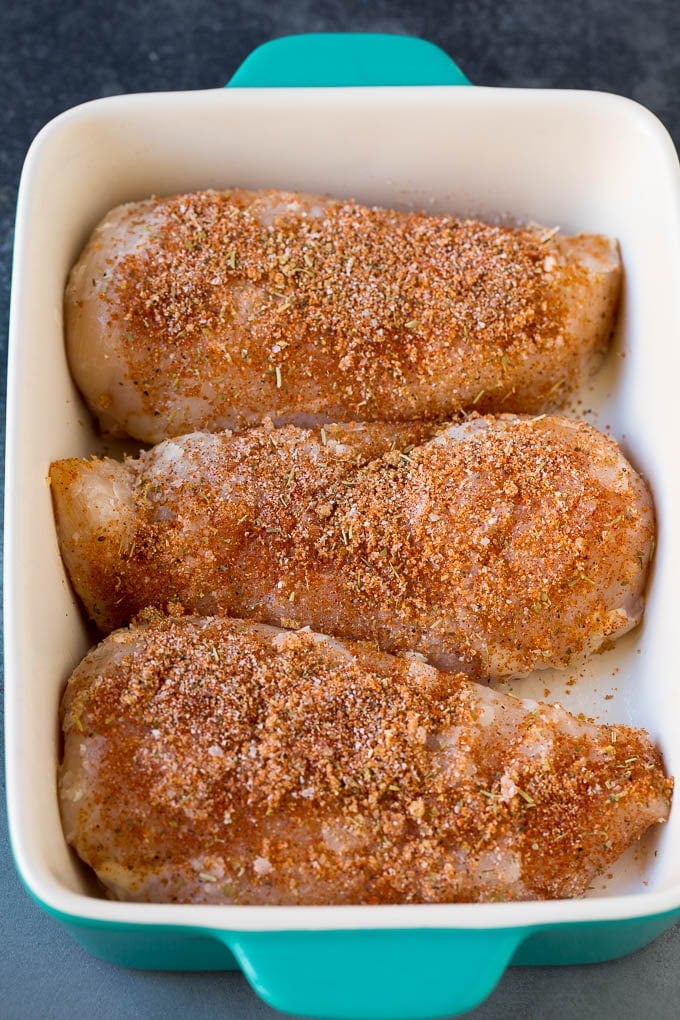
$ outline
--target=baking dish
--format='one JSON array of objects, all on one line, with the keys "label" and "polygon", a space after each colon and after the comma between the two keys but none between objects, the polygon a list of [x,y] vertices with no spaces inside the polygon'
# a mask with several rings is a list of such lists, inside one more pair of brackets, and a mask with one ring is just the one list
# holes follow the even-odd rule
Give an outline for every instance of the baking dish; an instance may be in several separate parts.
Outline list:
[{"label": "baking dish", "polygon": [[[675,339],[680,329],[680,181],[676,154],[666,132],[650,113],[626,99],[594,93],[452,87],[466,80],[439,50],[419,41],[390,37],[303,37],[271,44],[252,55],[226,90],[119,97],[92,102],[63,114],[44,128],[28,153],[19,194],[10,331],[6,496],[5,623],[7,790],[11,837],[18,870],[31,894],[91,952],[119,965],[173,969],[242,969],[259,994],[279,1010],[318,1017],[434,1017],[465,1011],[487,996],[508,964],[595,962],[625,954],[645,944],[680,917],[680,821],[677,811],[582,901],[395,907],[201,907],[107,902],[64,843],[56,802],[55,767],[59,744],[57,709],[65,678],[92,641],[77,608],[58,555],[46,475],[50,460],[102,449],[69,377],[63,354],[62,295],[66,274],[92,227],[108,208],[125,200],[210,186],[281,187],[317,191],[385,205],[517,218],[618,236],[626,269],[624,304],[614,351],[574,410],[612,431],[653,487],[660,529],[645,624],[571,678],[544,674],[513,685],[524,694],[542,696],[545,686],[572,711],[647,727],[662,749],[668,771],[680,776],[680,679],[674,659],[674,582],[680,567],[679,537],[672,527],[679,510],[680,480],[672,410],[680,357]],[[359,86],[293,88],[354,82]]]}]

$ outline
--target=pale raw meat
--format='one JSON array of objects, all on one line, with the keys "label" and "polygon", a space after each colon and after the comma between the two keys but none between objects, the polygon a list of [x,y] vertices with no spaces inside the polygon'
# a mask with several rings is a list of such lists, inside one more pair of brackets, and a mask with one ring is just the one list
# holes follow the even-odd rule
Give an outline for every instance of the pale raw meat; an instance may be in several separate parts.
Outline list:
[{"label": "pale raw meat", "polygon": [[413,656],[391,657],[367,645],[344,644],[306,631],[292,632],[229,620],[183,617],[116,632],[86,656],[69,681],[62,708],[65,746],[58,782],[65,837],[100,878],[111,897],[128,900],[205,903],[312,904],[527,900],[578,896],[651,826],[667,819],[672,785],[646,732],[617,725],[598,726],[551,706],[498,693],[458,675],[440,673]]},{"label": "pale raw meat", "polygon": [[433,438],[422,437],[426,426],[331,426],[312,429],[263,427],[236,434],[196,433],[163,443],[130,461],[68,459],[54,463],[50,472],[61,551],[73,583],[88,612],[104,632],[120,625],[149,605],[164,609],[174,602],[199,615],[222,613],[290,627],[306,626],[335,636],[373,640],[386,651],[422,651],[437,667],[497,678],[547,667],[566,667],[611,641],[638,623],[655,529],[650,492],[613,441],[586,424],[553,417],[476,417],[442,428]]},{"label": "pale raw meat", "polygon": [[564,237],[545,227],[508,228],[467,220],[371,208],[309,195],[231,190],[149,200],[114,208],[97,228],[70,275],[65,298],[66,344],[72,374],[103,429],[153,442],[195,430],[213,431],[255,424],[270,416],[275,423],[311,424],[336,420],[404,420],[449,417],[463,407],[483,411],[535,413],[562,404],[600,362],[614,325],[622,273],[617,243],[595,234]]}]

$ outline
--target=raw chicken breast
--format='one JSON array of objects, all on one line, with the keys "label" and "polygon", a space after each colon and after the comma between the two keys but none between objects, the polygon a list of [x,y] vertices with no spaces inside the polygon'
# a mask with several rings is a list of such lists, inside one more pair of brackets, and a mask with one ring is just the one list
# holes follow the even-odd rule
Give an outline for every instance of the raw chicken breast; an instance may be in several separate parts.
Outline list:
[{"label": "raw chicken breast", "polygon": [[599,362],[613,327],[622,278],[617,243],[597,235],[562,236],[543,227],[508,228],[442,216],[398,212],[302,194],[232,190],[148,200],[115,208],[98,226],[73,269],[66,290],[65,312],[68,359],[74,378],[104,430],[153,442],[195,430],[211,431],[257,424],[269,415],[274,422],[304,425],[336,420],[403,420],[449,417],[458,410],[537,412],[561,404]]},{"label": "raw chicken breast", "polygon": [[75,588],[90,615],[104,632],[119,626],[148,605],[163,609],[174,602],[199,615],[222,613],[295,628],[304,625],[337,636],[371,640],[387,651],[422,651],[437,667],[497,678],[551,666],[564,667],[632,628],[642,616],[644,584],[655,531],[649,490],[613,441],[586,424],[553,417],[525,418],[475,416],[418,442],[416,426],[331,426],[312,429],[262,427],[233,435],[197,433],[165,442],[130,461],[64,459],[53,464],[50,473],[61,551]]},{"label": "raw chicken breast", "polygon": [[305,631],[292,632],[220,618],[202,619],[183,617],[116,632],[86,657],[69,681],[62,710],[65,748],[58,781],[65,836],[115,899],[169,902],[277,904],[391,903],[514,900],[577,896],[650,826],[667,818],[672,785],[646,732],[621,726],[597,726],[572,716],[561,707],[520,700],[424,665],[417,657],[391,657],[367,645],[345,644]]}]

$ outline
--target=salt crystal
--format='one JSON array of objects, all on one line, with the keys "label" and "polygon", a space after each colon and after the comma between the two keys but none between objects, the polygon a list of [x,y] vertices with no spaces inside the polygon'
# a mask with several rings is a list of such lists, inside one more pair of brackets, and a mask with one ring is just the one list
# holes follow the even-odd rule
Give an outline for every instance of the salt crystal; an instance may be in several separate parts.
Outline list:
[{"label": "salt crystal", "polygon": [[263,876],[272,872],[273,868],[269,860],[266,858],[257,856],[254,861],[253,866],[255,873],[259,876]]}]

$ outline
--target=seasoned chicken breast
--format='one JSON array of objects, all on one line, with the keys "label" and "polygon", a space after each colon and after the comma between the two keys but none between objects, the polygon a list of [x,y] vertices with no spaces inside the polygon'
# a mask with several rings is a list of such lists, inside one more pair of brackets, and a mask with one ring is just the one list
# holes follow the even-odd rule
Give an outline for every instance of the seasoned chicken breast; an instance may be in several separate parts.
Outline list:
[{"label": "seasoned chicken breast", "polygon": [[457,675],[440,673],[413,656],[391,657],[367,645],[343,643],[305,631],[293,632],[222,618],[203,619],[183,617],[116,632],[86,656],[69,681],[63,704],[64,755],[59,774],[60,801],[66,838],[100,878],[111,897],[128,900],[207,903],[306,904],[432,902],[511,900],[581,896],[590,883],[650,826],[667,818],[672,785],[646,732],[621,726],[596,726],[560,708],[499,694]]},{"label": "seasoned chicken breast", "polygon": [[561,404],[598,363],[614,326],[622,269],[616,242],[594,234],[565,237],[543,227],[507,228],[469,220],[364,207],[355,203],[277,191],[251,192],[233,189],[142,201],[113,209],[95,231],[70,274],[65,301],[67,355],[74,378],[103,430],[153,443],[191,431],[244,427],[271,417],[274,422],[305,425],[336,420],[399,420],[445,418],[462,408],[490,411],[535,413]]},{"label": "seasoned chicken breast", "polygon": [[236,434],[197,433],[165,442],[130,461],[68,459],[54,463],[50,472],[60,546],[70,577],[88,612],[104,632],[122,624],[148,605],[163,609],[175,602],[200,615],[223,613],[291,627],[305,626],[338,636],[372,640],[387,651],[421,651],[438,667],[497,678],[551,666],[564,667],[623,633],[639,622],[654,530],[650,492],[613,441],[586,424],[553,417],[476,417],[448,426],[420,443],[416,425],[331,426],[312,429],[263,427]]}]

